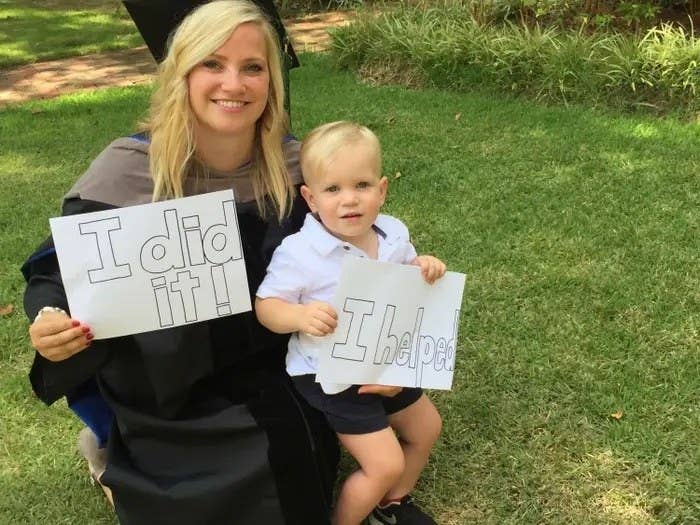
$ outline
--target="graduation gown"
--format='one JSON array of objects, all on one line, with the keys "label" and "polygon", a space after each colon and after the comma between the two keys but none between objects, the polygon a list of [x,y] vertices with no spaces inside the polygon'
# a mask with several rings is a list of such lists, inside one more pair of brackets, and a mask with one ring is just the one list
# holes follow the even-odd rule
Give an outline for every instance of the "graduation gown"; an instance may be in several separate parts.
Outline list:
[{"label": "graduation gown", "polygon": [[[274,334],[258,324],[253,311],[204,322],[151,332],[96,341],[87,349],[62,362],[51,362],[36,354],[29,377],[36,394],[48,404],[75,391],[94,377],[115,417],[108,444],[108,466],[101,480],[113,490],[117,515],[123,525],[224,525],[327,524],[338,459],[337,441],[320,414],[314,410],[294,391],[283,367],[288,337]],[[152,186],[148,172],[148,145],[140,138],[115,140],[95,161],[63,201],[63,214],[75,214],[149,202]],[[299,229],[307,209],[302,199],[297,198],[291,216],[279,224],[276,219],[261,219],[254,201],[236,202],[249,287],[252,297],[263,277],[272,252],[285,236]],[[50,237],[28,260],[23,269],[26,278],[25,309],[31,319],[42,306],[67,306],[53,245]],[[245,166],[232,174],[214,174],[206,181],[187,181],[186,194],[200,193],[234,187],[237,199],[251,195]],[[290,172],[298,181],[298,143],[290,142],[284,146]]]}]

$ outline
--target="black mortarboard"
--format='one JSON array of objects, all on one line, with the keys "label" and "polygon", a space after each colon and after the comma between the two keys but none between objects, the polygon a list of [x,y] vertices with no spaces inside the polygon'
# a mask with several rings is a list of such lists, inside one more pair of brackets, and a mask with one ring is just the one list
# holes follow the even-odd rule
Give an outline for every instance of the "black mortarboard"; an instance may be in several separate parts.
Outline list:
[{"label": "black mortarboard", "polygon": [[[158,63],[164,58],[168,40],[170,34],[184,18],[188,14],[195,8],[210,1],[208,0],[122,0],[153,56]],[[297,57],[288,40],[284,26],[272,0],[252,0],[252,2],[262,9],[267,15],[278,34],[283,49],[286,53],[286,68],[293,68],[299,65]]]}]

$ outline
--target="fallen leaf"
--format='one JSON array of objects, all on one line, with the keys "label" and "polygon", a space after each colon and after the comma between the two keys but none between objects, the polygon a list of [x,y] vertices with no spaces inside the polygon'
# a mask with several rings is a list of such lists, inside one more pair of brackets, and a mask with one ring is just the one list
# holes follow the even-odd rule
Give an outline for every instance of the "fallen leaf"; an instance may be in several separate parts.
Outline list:
[{"label": "fallen leaf", "polygon": [[391,116],[386,119],[387,124],[392,124],[396,121],[396,117],[394,116]]},{"label": "fallen leaf", "polygon": [[622,411],[618,411],[611,413],[609,416],[616,420],[620,420],[622,419],[624,414],[623,413]]},{"label": "fallen leaf", "polygon": [[455,114],[454,119],[456,121],[458,121],[461,117],[462,113],[460,112],[459,112]]},{"label": "fallen leaf", "polygon": [[0,315],[8,315],[13,312],[14,308],[13,304],[8,304],[8,305],[1,307],[0,308]]},{"label": "fallen leaf", "polygon": [[402,176],[401,172],[396,172],[395,176],[394,174],[394,179],[397,179],[401,177]]}]

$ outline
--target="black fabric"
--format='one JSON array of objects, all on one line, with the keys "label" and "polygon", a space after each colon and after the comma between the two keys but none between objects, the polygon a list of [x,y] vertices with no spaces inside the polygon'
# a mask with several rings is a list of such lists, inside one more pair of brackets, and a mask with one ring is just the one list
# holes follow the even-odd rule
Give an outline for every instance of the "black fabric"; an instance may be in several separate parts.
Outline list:
[{"label": "black fabric", "polygon": [[[132,18],[152,54],[157,62],[161,62],[166,53],[169,36],[184,18],[195,8],[206,3],[211,0],[122,0],[124,5]],[[290,69],[299,66],[298,59],[289,41],[282,21],[272,0],[250,0],[255,4],[265,13],[278,34],[280,45],[286,56],[285,62]]]},{"label": "black fabric", "polygon": [[379,431],[389,426],[388,416],[406,408],[413,404],[422,396],[423,392],[421,388],[403,388],[395,397],[386,397],[376,394],[362,394],[358,393],[359,385],[354,385],[344,391],[334,394],[326,394],[322,389],[321,385],[315,381],[315,374],[307,374],[292,377],[293,384],[301,395],[310,405],[323,412],[329,424],[334,431],[343,434],[364,434]]},{"label": "black fabric", "polygon": [[[95,376],[101,392],[116,416],[108,446],[109,460],[103,480],[113,491],[118,516],[122,525],[234,524],[238,525],[327,524],[338,458],[337,440],[320,415],[295,393],[283,369],[287,338],[268,331],[256,321],[253,311],[197,324],[93,342],[90,348],[62,362],[52,363],[37,354],[29,376],[37,395],[48,404],[78,389]],[[253,202],[236,206],[251,296],[256,292],[272,252],[285,235],[298,230],[308,209],[302,199],[297,197],[292,215],[281,224],[261,219]],[[31,319],[44,304],[65,306],[65,296],[50,238],[28,261],[23,270],[28,280],[24,306]],[[64,215],[110,208],[98,202],[69,199],[64,202]]]}]

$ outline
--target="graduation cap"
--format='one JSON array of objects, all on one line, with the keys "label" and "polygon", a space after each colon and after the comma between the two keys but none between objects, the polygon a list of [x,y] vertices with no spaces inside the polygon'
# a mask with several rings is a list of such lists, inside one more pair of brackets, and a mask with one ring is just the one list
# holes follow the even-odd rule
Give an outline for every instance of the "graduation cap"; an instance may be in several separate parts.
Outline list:
[{"label": "graduation cap", "polygon": [[[197,7],[208,2],[210,0],[122,0],[122,1],[155,59],[159,63],[165,56],[168,39],[171,33],[188,14]],[[277,32],[282,48],[286,52],[285,63],[286,69],[298,67],[299,63],[297,57],[288,40],[285,28],[272,0],[251,0],[265,12]]]}]

